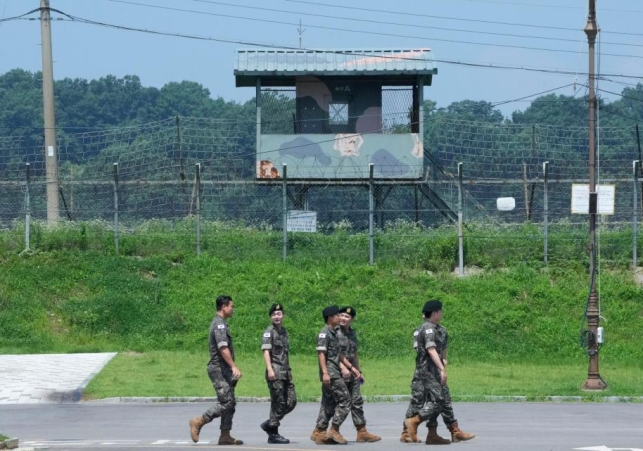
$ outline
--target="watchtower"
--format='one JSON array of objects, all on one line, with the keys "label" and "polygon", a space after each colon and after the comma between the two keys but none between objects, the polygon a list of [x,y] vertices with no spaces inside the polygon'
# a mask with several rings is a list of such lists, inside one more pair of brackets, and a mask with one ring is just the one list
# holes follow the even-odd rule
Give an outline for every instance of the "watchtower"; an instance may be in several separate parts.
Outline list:
[{"label": "watchtower", "polygon": [[370,50],[293,50],[271,49],[239,49],[234,72],[237,87],[255,87],[257,106],[256,179],[282,178],[282,166],[286,163],[288,180],[369,180],[369,164],[373,164],[374,179],[419,180],[423,172],[423,89],[432,84],[432,78],[437,72],[430,49]]}]

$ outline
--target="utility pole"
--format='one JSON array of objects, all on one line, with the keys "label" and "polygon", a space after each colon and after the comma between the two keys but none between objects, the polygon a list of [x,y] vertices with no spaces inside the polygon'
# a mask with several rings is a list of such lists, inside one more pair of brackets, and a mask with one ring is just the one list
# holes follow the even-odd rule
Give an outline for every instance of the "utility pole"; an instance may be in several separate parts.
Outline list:
[{"label": "utility pole", "polygon": [[589,154],[589,224],[590,244],[589,248],[590,254],[590,290],[586,315],[589,329],[588,340],[588,347],[589,361],[588,376],[581,388],[585,390],[604,390],[606,386],[599,373],[599,351],[597,337],[599,322],[598,297],[596,290],[596,222],[598,200],[595,177],[596,173],[596,142],[595,138],[596,126],[596,109],[597,103],[595,89],[595,44],[597,35],[599,31],[596,19],[596,0],[589,0],[589,10],[588,21],[584,31],[587,35],[589,47],[589,134],[588,138]]},{"label": "utility pole", "polygon": [[40,0],[41,24],[42,70],[44,117],[45,155],[46,171],[47,217],[48,223],[54,223],[58,221],[59,217],[58,172],[54,104],[54,89],[50,9],[49,0]]}]

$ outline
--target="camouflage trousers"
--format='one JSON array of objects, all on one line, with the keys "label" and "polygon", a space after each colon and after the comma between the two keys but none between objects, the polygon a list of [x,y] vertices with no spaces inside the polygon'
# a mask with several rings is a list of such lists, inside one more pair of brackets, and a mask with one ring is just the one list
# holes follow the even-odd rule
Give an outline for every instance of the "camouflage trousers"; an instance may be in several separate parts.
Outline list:
[{"label": "camouflage trousers", "polygon": [[232,379],[232,375],[225,372],[208,370],[208,375],[214,387],[217,397],[217,402],[202,415],[208,423],[221,416],[221,421],[220,430],[232,430],[232,420],[236,409],[235,388],[237,381]]},{"label": "camouflage trousers", "polygon": [[322,397],[320,409],[316,425],[318,428],[327,429],[330,420],[332,417],[332,423],[339,426],[344,422],[351,410],[351,395],[345,381],[341,378],[331,379],[329,388],[322,384]]},{"label": "camouflage trousers", "polygon": [[411,385],[411,399],[406,414],[406,418],[414,417],[417,413],[424,420],[428,420],[427,426],[437,426],[437,417],[441,414],[446,425],[456,422],[454,415],[450,392],[448,386],[442,386],[438,380],[433,376],[422,377],[414,375]]},{"label": "camouflage trousers", "polygon": [[270,381],[267,382],[271,397],[271,405],[269,421],[269,426],[274,427],[279,427],[282,419],[295,408],[297,402],[295,390],[295,386],[291,380],[278,380]]},{"label": "camouflage trousers", "polygon": [[[345,381],[351,400],[350,411],[354,426],[358,427],[366,424],[363,406],[365,404],[361,394],[360,382],[352,376],[351,379]],[[326,404],[333,407],[325,410],[326,419],[322,422],[327,426],[335,411],[333,398],[328,394],[329,398]],[[322,398],[322,406],[324,403],[323,396]],[[320,415],[322,411],[320,408]]]}]

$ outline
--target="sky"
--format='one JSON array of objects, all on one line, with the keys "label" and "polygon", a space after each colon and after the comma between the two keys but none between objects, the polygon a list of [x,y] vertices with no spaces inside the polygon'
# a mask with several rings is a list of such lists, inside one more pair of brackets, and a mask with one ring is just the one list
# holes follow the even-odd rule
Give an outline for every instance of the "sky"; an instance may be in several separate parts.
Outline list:
[{"label": "sky", "polygon": [[[254,88],[236,88],[233,73],[237,49],[271,46],[300,47],[310,49],[329,49],[338,50],[431,48],[439,71],[425,91],[425,98],[435,100],[440,108],[461,100],[483,100],[495,103],[505,116],[528,107],[533,96],[548,92],[569,95],[584,95],[588,76],[587,38],[583,30],[587,22],[588,0],[349,0],[50,0],[51,7],[77,19],[73,21],[57,12],[51,17],[68,19],[52,21],[54,77],[94,79],[109,75],[138,75],[144,86],[161,87],[168,82],[188,80],[200,83],[209,90],[213,98],[221,97],[228,101],[244,102],[255,96]],[[599,95],[613,102],[624,87],[643,81],[643,3],[639,0],[597,0],[597,18],[601,31],[597,45],[597,69],[606,78],[599,81]],[[12,20],[0,22],[0,75],[14,68],[36,71],[41,70],[40,26],[39,20]],[[39,7],[40,0],[0,0],[0,20],[21,15]],[[79,19],[149,31],[132,31],[83,22]],[[40,16],[37,12],[25,17],[35,19]]]}]

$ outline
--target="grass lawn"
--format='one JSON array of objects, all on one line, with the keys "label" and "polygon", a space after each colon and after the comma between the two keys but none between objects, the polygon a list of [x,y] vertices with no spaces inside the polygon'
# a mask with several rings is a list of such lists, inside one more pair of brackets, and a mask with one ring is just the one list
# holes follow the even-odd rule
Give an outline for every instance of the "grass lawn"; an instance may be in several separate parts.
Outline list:
[{"label": "grass lawn", "polygon": [[[643,364],[610,363],[608,359],[601,361],[600,375],[608,382],[608,389],[600,393],[585,393],[580,388],[587,375],[587,359],[582,356],[573,361],[538,363],[473,362],[452,360],[448,368],[449,384],[454,399],[472,401],[481,400],[488,396],[526,396],[531,400],[538,400],[548,396],[581,396],[589,401],[605,396],[643,396]],[[206,373],[207,353],[195,353],[175,351],[153,351],[146,353],[123,353],[116,356],[88,386],[85,392],[85,399],[97,399],[113,397],[189,397],[214,396],[214,392]],[[414,364],[413,360],[405,359],[361,359],[366,382],[361,389],[365,397],[377,395],[408,395]],[[243,374],[237,388],[237,396],[265,397],[269,396],[264,377],[264,366],[260,355],[241,354],[237,356],[237,363]],[[313,401],[320,393],[316,355],[296,355],[291,358],[298,398],[303,401]]]}]

